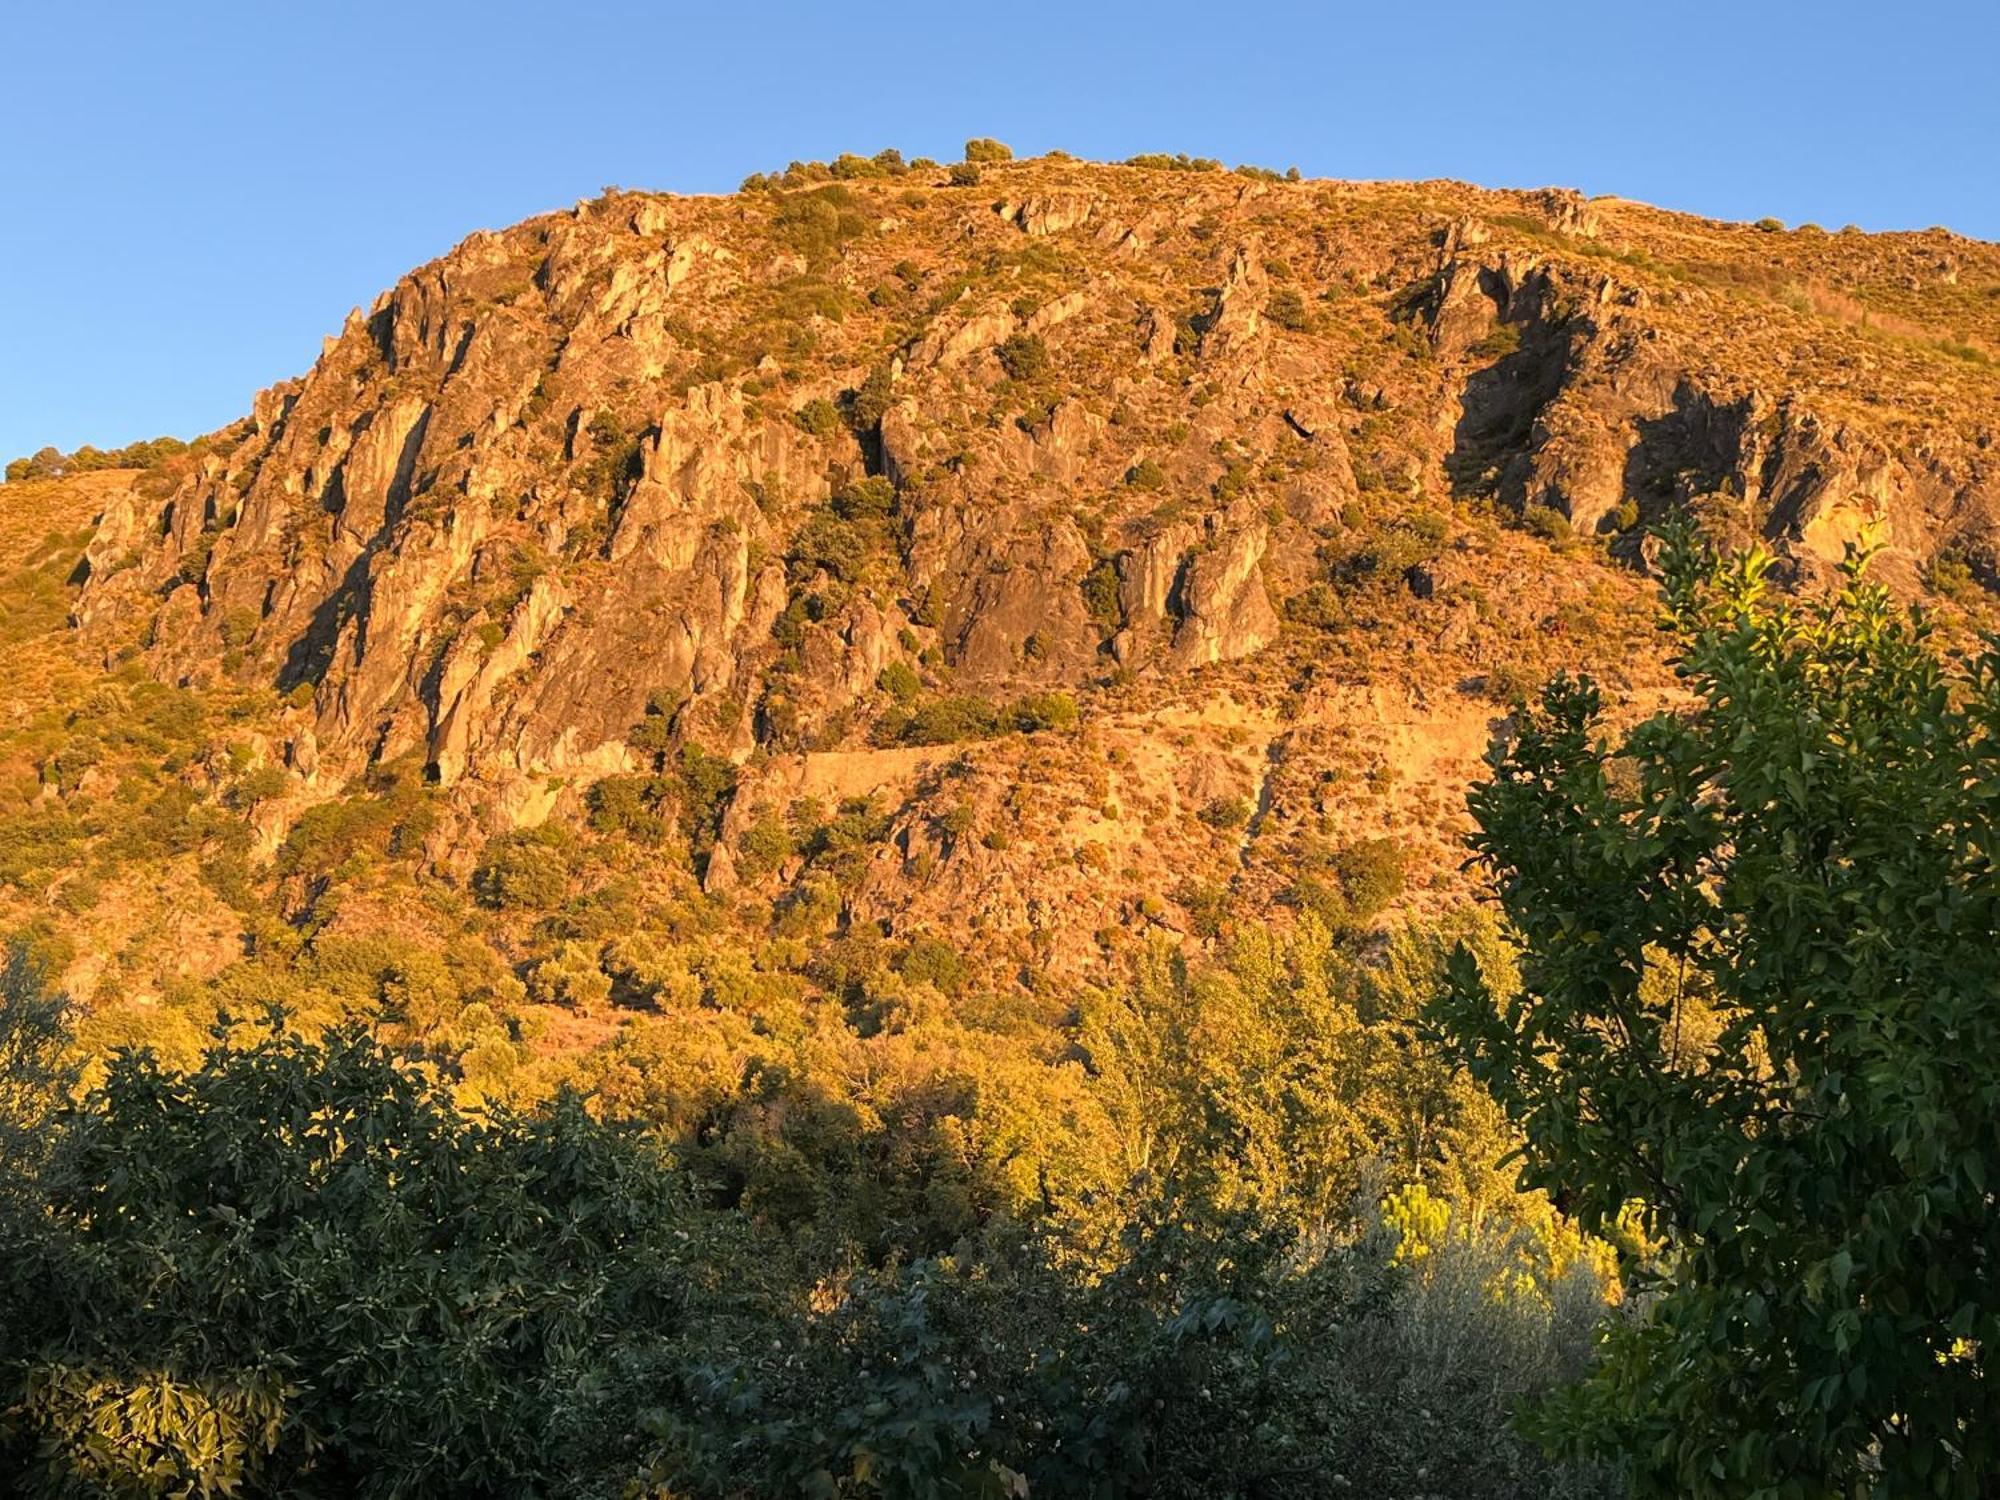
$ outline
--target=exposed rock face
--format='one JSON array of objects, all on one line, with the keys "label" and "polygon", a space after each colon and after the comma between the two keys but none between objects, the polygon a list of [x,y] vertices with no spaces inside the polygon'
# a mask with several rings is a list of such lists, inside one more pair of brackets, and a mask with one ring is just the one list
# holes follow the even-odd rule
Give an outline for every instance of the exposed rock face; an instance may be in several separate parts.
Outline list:
[{"label": "exposed rock face", "polygon": [[1000,208],[1001,217],[1014,223],[1031,236],[1055,235],[1087,224],[1102,201],[1097,194],[1085,192],[1065,192],[1052,194],[1037,194],[1018,204],[1003,204]]},{"label": "exposed rock face", "polygon": [[1259,572],[1268,544],[1268,530],[1262,523],[1252,523],[1224,531],[1210,549],[1191,558],[1183,574],[1181,619],[1174,636],[1172,654],[1176,664],[1185,668],[1252,656],[1275,638],[1280,624]]},{"label": "exposed rock face", "polygon": [[[1002,201],[936,184],[851,208],[808,194],[689,200],[625,193],[469,240],[351,317],[308,374],[273,388],[164,495],[131,490],[101,517],[77,622],[146,621],[148,666],[165,679],[237,673],[305,704],[284,758],[305,782],[339,786],[371,763],[412,756],[455,794],[501,818],[528,817],[643,758],[627,741],[648,708],[670,715],[674,735],[741,758],[849,751],[865,739],[892,666],[915,672],[928,695],[1084,690],[1124,668],[1172,692],[1190,670],[1254,661],[1284,637],[1287,601],[1324,582],[1357,528],[1471,495],[1560,512],[1577,532],[1616,531],[1722,494],[1808,575],[1878,521],[1907,580],[1947,545],[1987,567],[2000,552],[1992,385],[1921,342],[1871,343],[1855,321],[1742,298],[1664,269],[1665,245],[1751,234],[1570,194],[1295,184],[1053,162],[992,169]],[[1937,249],[1907,239],[1856,274],[1872,287],[1910,260],[1923,287],[2000,283],[1993,249],[1957,241],[1941,278]],[[1467,638],[1464,566],[1434,560],[1403,575],[1409,595],[1450,614],[1448,650]],[[707,870],[718,889],[736,878],[728,856]]]}]

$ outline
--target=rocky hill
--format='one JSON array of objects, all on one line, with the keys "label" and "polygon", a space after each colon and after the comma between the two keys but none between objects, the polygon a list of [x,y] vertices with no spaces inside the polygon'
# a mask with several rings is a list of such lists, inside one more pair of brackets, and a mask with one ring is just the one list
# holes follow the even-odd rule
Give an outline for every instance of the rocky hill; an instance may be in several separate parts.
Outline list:
[{"label": "rocky hill", "polygon": [[[18,829],[0,866],[10,918],[67,941],[72,983],[110,1003],[156,1004],[349,933],[459,945],[453,1001],[546,1011],[536,1035],[601,1044],[626,1010],[733,1007],[708,953],[732,947],[792,994],[887,1010],[919,993],[1061,1016],[1068,985],[1100,981],[1151,935],[1197,950],[1231,925],[1435,910],[1457,900],[1461,795],[1518,694],[1555,667],[1590,669],[1636,714],[1670,691],[1651,631],[1647,527],[1686,510],[1727,539],[1766,538],[1787,581],[1811,587],[1872,520],[1892,579],[1969,629],[1985,620],[2000,553],[2000,249],[1942,232],[1880,235],[1720,223],[1567,192],[1290,180],[1178,159],[1105,166],[1058,157],[936,170],[885,158],[802,168],[712,199],[621,191],[463,243],[354,314],[307,374],[258,395],[250,417],[153,469],[0,489],[25,579],[77,562],[50,533],[96,518],[86,552],[60,584],[72,612],[16,631],[9,676],[49,662],[7,729]],[[148,740],[108,726],[153,702],[193,705]],[[131,846],[142,812],[172,835]]]}]

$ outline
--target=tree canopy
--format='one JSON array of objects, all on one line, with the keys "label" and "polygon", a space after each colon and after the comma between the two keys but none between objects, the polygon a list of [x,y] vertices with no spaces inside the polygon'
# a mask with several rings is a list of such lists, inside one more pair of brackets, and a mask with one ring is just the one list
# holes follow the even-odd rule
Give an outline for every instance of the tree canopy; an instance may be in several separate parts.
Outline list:
[{"label": "tree canopy", "polygon": [[1665,551],[1665,608],[1691,704],[1613,736],[1589,681],[1555,679],[1473,801],[1476,854],[1522,947],[1519,990],[1500,996],[1463,951],[1432,1018],[1523,1134],[1522,1181],[1547,1190],[1588,1229],[1611,1234],[1633,1205],[1662,1248],[1638,1318],[1615,1325],[1593,1376],[1542,1414],[1546,1431],[1577,1448],[1631,1458],[1640,1493],[1663,1495],[1983,1495],[2000,1455],[2000,1410],[1989,1362],[2000,1328],[1993,1193],[2000,1160],[2000,902],[1993,861],[2000,842],[2000,654],[1946,661],[1924,622],[1866,576],[1867,549],[1851,552],[1837,592],[1804,602],[1775,591],[1763,552],[1718,560],[1682,530]]}]

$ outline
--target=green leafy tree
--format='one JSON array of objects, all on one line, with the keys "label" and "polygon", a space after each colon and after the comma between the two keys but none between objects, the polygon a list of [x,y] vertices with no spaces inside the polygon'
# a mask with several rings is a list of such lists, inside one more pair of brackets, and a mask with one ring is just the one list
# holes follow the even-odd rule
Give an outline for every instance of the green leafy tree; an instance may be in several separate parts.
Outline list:
[{"label": "green leafy tree", "polygon": [[66,1052],[69,1035],[69,1000],[49,988],[43,968],[24,943],[10,944],[0,965],[0,1213],[12,1207],[31,1186],[33,1174],[47,1154],[49,1119],[61,1102],[75,1076]]},{"label": "green leafy tree", "polygon": [[68,1056],[70,1010],[68,1001],[48,988],[41,968],[24,945],[13,944],[0,964],[0,1361],[9,1355],[4,1330],[21,1327],[31,1319],[40,1294],[28,1278],[4,1273],[4,1267],[19,1266],[38,1235],[41,1178],[47,1162],[52,1122],[75,1078]]},{"label": "green leafy tree", "polygon": [[348,1496],[585,1493],[619,1467],[618,1437],[636,1430],[642,1378],[660,1343],[680,1326],[685,1285],[679,1258],[693,1255],[679,1180],[638,1144],[596,1123],[573,1101],[536,1116],[464,1117],[439,1088],[353,1029],[314,1042],[278,1033],[232,1047],[219,1040],[192,1072],[174,1075],[143,1051],[116,1055],[98,1089],[51,1117],[58,1140],[41,1185],[44,1210],[0,1273],[33,1310],[0,1330],[9,1443],[0,1446],[0,1485],[10,1493],[171,1495],[252,1492]]},{"label": "green leafy tree", "polygon": [[1613,743],[1591,683],[1557,678],[1473,802],[1476,850],[1523,948],[1519,993],[1498,1002],[1467,954],[1432,1017],[1525,1136],[1523,1178],[1605,1233],[1634,1202],[1663,1248],[1643,1313],[1611,1328],[1599,1371],[1542,1414],[1545,1430],[1575,1447],[1629,1455],[1642,1494],[1684,1496],[1985,1495],[2000,1475],[2000,1407],[1990,1361],[2000,1338],[1994,1192],[2000,1181],[2000,890],[2000,655],[1947,665],[1922,621],[1865,578],[1866,551],[1851,553],[1838,592],[1810,603],[1776,595],[1761,552],[1718,563],[1685,529],[1669,536],[1664,599],[1692,709],[1654,717]]}]

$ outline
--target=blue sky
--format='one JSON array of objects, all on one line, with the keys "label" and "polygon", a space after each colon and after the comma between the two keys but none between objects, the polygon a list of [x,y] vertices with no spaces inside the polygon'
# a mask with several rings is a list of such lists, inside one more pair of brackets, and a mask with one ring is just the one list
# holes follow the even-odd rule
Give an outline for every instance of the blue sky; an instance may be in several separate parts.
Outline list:
[{"label": "blue sky", "polygon": [[213,429],[246,410],[255,389],[306,368],[348,310],[469,233],[573,202],[609,184],[686,191],[729,190],[749,171],[888,145],[949,160],[970,133],[1102,159],[1164,149],[1345,177],[1453,177],[1496,186],[1570,185],[1712,215],[1885,228],[1942,225],[2000,239],[2000,2],[1861,4],[1851,0],[1637,3],[1216,5],[1138,4],[754,5],[435,3],[14,0],[0,25],[0,455]]}]

